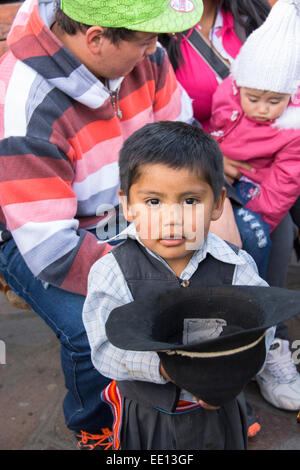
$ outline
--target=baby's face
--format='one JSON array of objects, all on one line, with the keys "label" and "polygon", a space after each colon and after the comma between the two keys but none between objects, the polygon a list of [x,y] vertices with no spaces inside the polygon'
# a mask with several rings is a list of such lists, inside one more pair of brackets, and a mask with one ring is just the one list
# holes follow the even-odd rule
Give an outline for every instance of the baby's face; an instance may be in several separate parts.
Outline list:
[{"label": "baby's face", "polygon": [[240,91],[241,105],[244,112],[247,116],[254,118],[259,121],[268,121],[277,119],[284,111],[288,105],[291,97],[291,95],[269,91],[265,91],[244,87],[240,87]]}]

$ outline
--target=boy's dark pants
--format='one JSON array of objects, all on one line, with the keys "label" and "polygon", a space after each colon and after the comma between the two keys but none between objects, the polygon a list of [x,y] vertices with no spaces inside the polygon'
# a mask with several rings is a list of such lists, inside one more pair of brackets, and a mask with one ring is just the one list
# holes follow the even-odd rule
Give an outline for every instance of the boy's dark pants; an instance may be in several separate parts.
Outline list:
[{"label": "boy's dark pants", "polygon": [[246,406],[244,395],[240,394],[237,398],[218,410],[206,410],[201,407],[188,412],[172,414],[161,412],[154,408],[148,407],[126,398],[123,400],[122,421],[122,426],[120,440],[120,449],[135,450],[247,450],[247,429]]}]

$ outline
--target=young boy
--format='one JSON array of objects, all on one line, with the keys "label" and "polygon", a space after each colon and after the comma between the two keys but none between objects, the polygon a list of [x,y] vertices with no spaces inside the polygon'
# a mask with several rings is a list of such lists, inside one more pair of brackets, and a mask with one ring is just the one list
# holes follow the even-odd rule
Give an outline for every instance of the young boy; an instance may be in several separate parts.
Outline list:
[{"label": "young boy", "polygon": [[111,404],[115,415],[114,432],[114,449],[144,449],[245,449],[247,432],[245,404],[241,395],[221,408],[203,402],[200,397],[195,398],[187,391],[181,390],[179,396],[161,365],[158,354],[154,352],[127,351],[114,347],[106,337],[105,324],[110,313],[113,309],[137,299],[175,287],[234,284],[263,286],[267,284],[258,276],[253,259],[245,252],[237,249],[209,232],[210,221],[220,218],[225,196],[222,156],[217,143],[200,129],[181,122],[160,122],[147,125],[133,134],[124,144],[119,159],[121,188],[119,194],[125,217],[131,224],[123,233],[128,239],[94,264],[89,276],[88,293],[83,312],[83,318],[91,346],[92,360],[96,368],[105,376],[115,379],[103,394],[104,399]]}]

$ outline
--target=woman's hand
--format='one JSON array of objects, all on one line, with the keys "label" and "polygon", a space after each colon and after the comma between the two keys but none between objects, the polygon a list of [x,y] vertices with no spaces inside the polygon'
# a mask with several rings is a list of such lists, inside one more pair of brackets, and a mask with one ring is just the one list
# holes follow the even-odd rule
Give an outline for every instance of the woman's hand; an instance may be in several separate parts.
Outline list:
[{"label": "woman's hand", "polygon": [[242,175],[241,171],[239,170],[242,169],[251,172],[255,172],[255,169],[245,162],[234,160],[231,159],[223,155],[223,159],[224,171],[227,181],[232,185],[235,179],[239,179]]}]

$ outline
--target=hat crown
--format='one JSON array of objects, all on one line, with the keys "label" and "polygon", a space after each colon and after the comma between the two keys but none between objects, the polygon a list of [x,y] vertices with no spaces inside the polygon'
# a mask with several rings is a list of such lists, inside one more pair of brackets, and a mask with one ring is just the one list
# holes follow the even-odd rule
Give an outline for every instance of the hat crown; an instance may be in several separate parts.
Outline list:
[{"label": "hat crown", "polygon": [[188,29],[197,24],[201,17],[203,10],[202,0],[98,0],[60,0],[60,4],[61,8],[66,15],[75,21],[92,26],[98,26],[114,28],[125,28],[143,32],[164,33],[181,31]]},{"label": "hat crown", "polygon": [[91,20],[87,24],[93,25],[96,20],[97,10],[99,10],[99,3],[101,10],[101,26],[110,27],[122,27],[127,21],[127,23],[139,21],[141,22],[146,21],[161,14],[168,4],[168,0],[148,0],[147,2],[143,1],[129,0],[102,0],[100,4],[99,0],[90,0],[84,3],[80,0],[61,0],[61,7],[63,11],[68,12],[73,19],[75,19],[77,15],[81,15],[83,10],[85,11],[84,15]]},{"label": "hat crown", "polygon": [[297,91],[300,84],[300,0],[277,0],[264,23],[258,28],[252,32],[243,45],[236,59],[233,63],[231,69],[232,74],[238,86],[291,94]]}]

